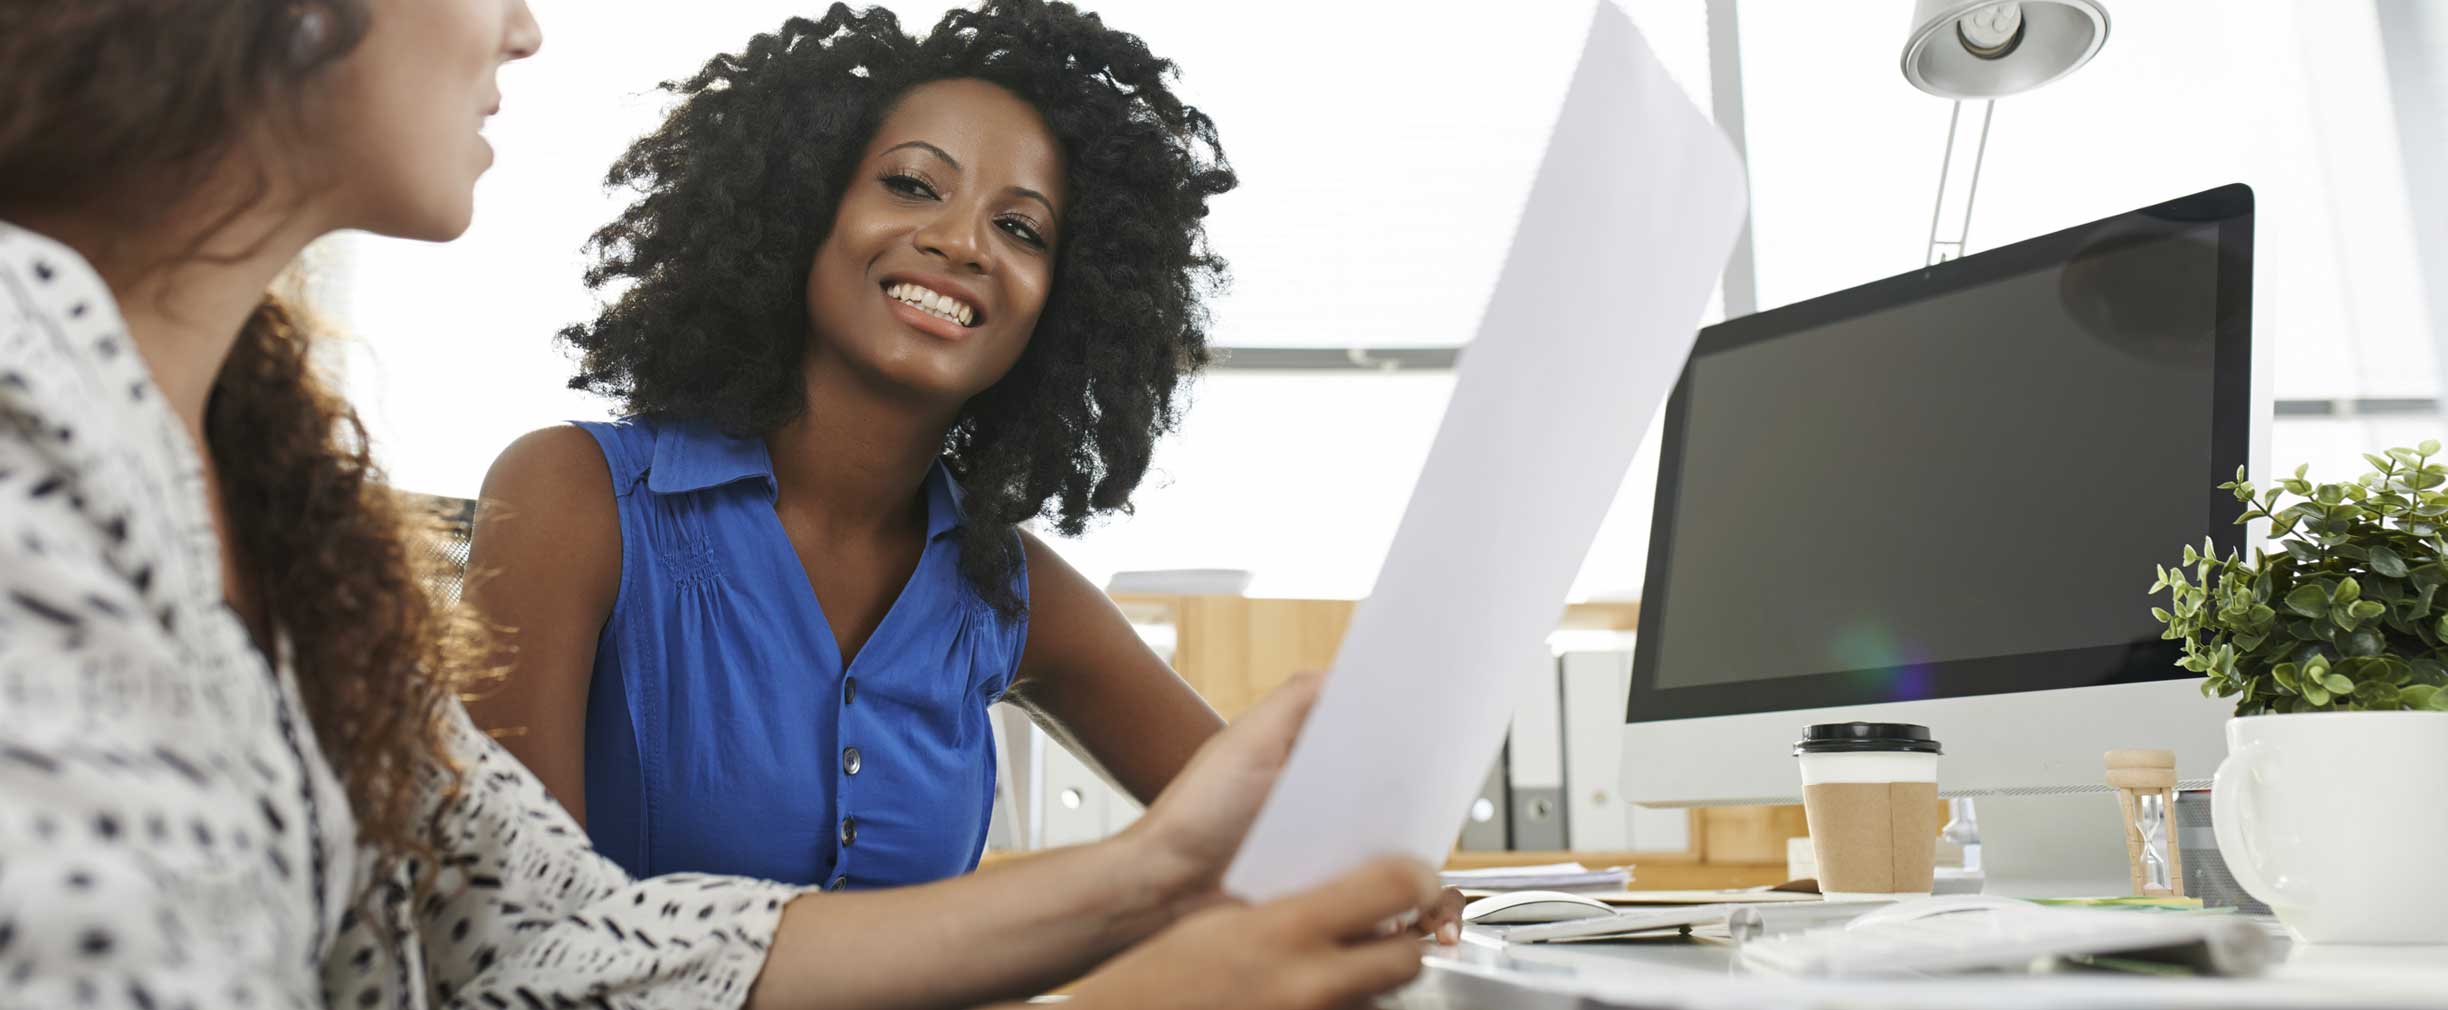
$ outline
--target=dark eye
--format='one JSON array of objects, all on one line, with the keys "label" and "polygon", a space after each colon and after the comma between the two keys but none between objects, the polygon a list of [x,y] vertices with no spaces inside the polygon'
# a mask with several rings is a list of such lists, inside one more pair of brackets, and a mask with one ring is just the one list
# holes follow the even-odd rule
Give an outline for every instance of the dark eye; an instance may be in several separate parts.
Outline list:
[{"label": "dark eye", "polygon": [[1018,218],[999,219],[998,224],[1008,233],[1033,248],[1042,249],[1046,248],[1046,243],[1041,234],[1026,220]]},{"label": "dark eye", "polygon": [[916,176],[907,174],[888,174],[879,181],[889,189],[901,195],[925,199],[933,199],[937,197],[936,190],[926,181]]}]

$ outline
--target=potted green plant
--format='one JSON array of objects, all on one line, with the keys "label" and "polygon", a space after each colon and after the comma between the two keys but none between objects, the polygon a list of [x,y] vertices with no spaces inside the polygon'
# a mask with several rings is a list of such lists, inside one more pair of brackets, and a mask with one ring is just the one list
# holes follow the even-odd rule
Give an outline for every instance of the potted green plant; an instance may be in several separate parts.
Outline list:
[{"label": "potted green plant", "polygon": [[[2220,485],[2244,505],[2238,523],[2267,520],[2277,552],[2258,547],[2249,563],[2232,551],[2224,558],[2187,546],[2179,567],[2159,569],[2152,591],[2169,591],[2172,606],[2151,611],[2167,627],[2163,637],[2185,642],[2181,667],[2204,676],[2203,692],[2235,698],[2237,716],[2327,711],[2448,710],[2448,543],[2448,463],[2432,463],[2440,443],[2365,456],[2377,468],[2353,483],[2313,485],[2304,466],[2266,490],[2256,489],[2240,468],[2236,481]],[[2303,499],[2284,508],[2276,507],[2285,494]]]},{"label": "potted green plant", "polygon": [[2448,463],[2434,462],[2440,443],[2365,455],[2375,469],[2351,483],[2313,484],[2302,466],[2267,490],[2254,487],[2242,470],[2226,489],[2244,506],[2237,522],[2267,521],[2274,549],[2256,547],[2250,560],[2187,547],[2178,567],[2161,568],[2152,592],[2168,591],[2171,606],[2152,609],[2169,638],[2183,641],[2182,667],[2204,676],[2203,693],[2234,698],[2236,717],[2227,724],[2228,757],[2216,773],[2212,819],[2223,859],[2236,878],[2308,943],[2448,943],[2448,868],[2436,856],[2448,848],[2448,591]]}]

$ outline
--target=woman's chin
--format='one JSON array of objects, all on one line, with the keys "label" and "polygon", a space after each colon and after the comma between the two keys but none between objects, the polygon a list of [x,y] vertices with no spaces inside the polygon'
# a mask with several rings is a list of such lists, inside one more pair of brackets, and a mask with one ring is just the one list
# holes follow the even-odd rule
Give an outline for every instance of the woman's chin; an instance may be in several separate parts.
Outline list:
[{"label": "woman's chin", "polygon": [[930,347],[897,354],[884,355],[869,361],[865,370],[876,381],[897,397],[923,403],[958,405],[977,393],[955,362],[943,360],[947,355],[928,351],[940,351],[941,347]]},{"label": "woman's chin", "polygon": [[438,243],[452,241],[464,235],[473,224],[472,198],[424,208],[414,213],[400,215],[395,219],[385,223],[366,227],[367,231],[387,237]]},{"label": "woman's chin", "polygon": [[356,209],[356,219],[343,225],[387,237],[442,243],[458,238],[471,228],[475,215],[476,189],[484,168],[478,164],[434,165],[428,158],[424,164],[403,164],[395,171],[382,173],[333,196],[339,205]]}]

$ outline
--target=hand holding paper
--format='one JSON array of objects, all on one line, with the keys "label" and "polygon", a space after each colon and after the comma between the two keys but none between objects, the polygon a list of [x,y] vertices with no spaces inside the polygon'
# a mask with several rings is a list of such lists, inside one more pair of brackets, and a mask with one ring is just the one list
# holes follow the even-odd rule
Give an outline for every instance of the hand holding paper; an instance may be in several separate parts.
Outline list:
[{"label": "hand holding paper", "polygon": [[[1464,352],[1450,405],[1371,596],[1360,605],[1314,710],[1225,879],[1227,891],[1260,901],[1306,889],[1381,855],[1402,854],[1440,865],[1513,710],[1520,678],[1502,675],[1547,635],[1644,431],[1682,369],[1711,289],[1739,231],[1745,204],[1741,167],[1724,138],[1669,79],[1623,13],[1602,1],[1509,253],[1474,342]],[[1453,745],[1423,752],[1414,742],[1424,735]]]}]

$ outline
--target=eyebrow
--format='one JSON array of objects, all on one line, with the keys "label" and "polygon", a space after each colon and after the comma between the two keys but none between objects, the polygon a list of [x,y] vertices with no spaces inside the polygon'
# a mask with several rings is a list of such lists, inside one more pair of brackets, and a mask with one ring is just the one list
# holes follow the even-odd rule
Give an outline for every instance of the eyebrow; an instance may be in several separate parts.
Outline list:
[{"label": "eyebrow", "polygon": [[1025,198],[1033,199],[1042,204],[1050,216],[1059,216],[1050,200],[1043,194],[1033,189],[1019,186],[1007,187],[1007,192]]},{"label": "eyebrow", "polygon": [[882,153],[888,154],[905,149],[915,148],[924,150],[931,153],[957,171],[963,170],[960,162],[938,146],[921,140],[911,140],[893,146]]},{"label": "eyebrow", "polygon": [[[910,140],[890,147],[883,153],[888,154],[906,149],[920,149],[930,153],[957,171],[964,171],[963,166],[947,152],[937,146],[922,140]],[[1023,186],[1007,187],[1007,192],[1020,197],[1034,200],[1045,206],[1049,215],[1060,216],[1049,198],[1039,191]]]}]

